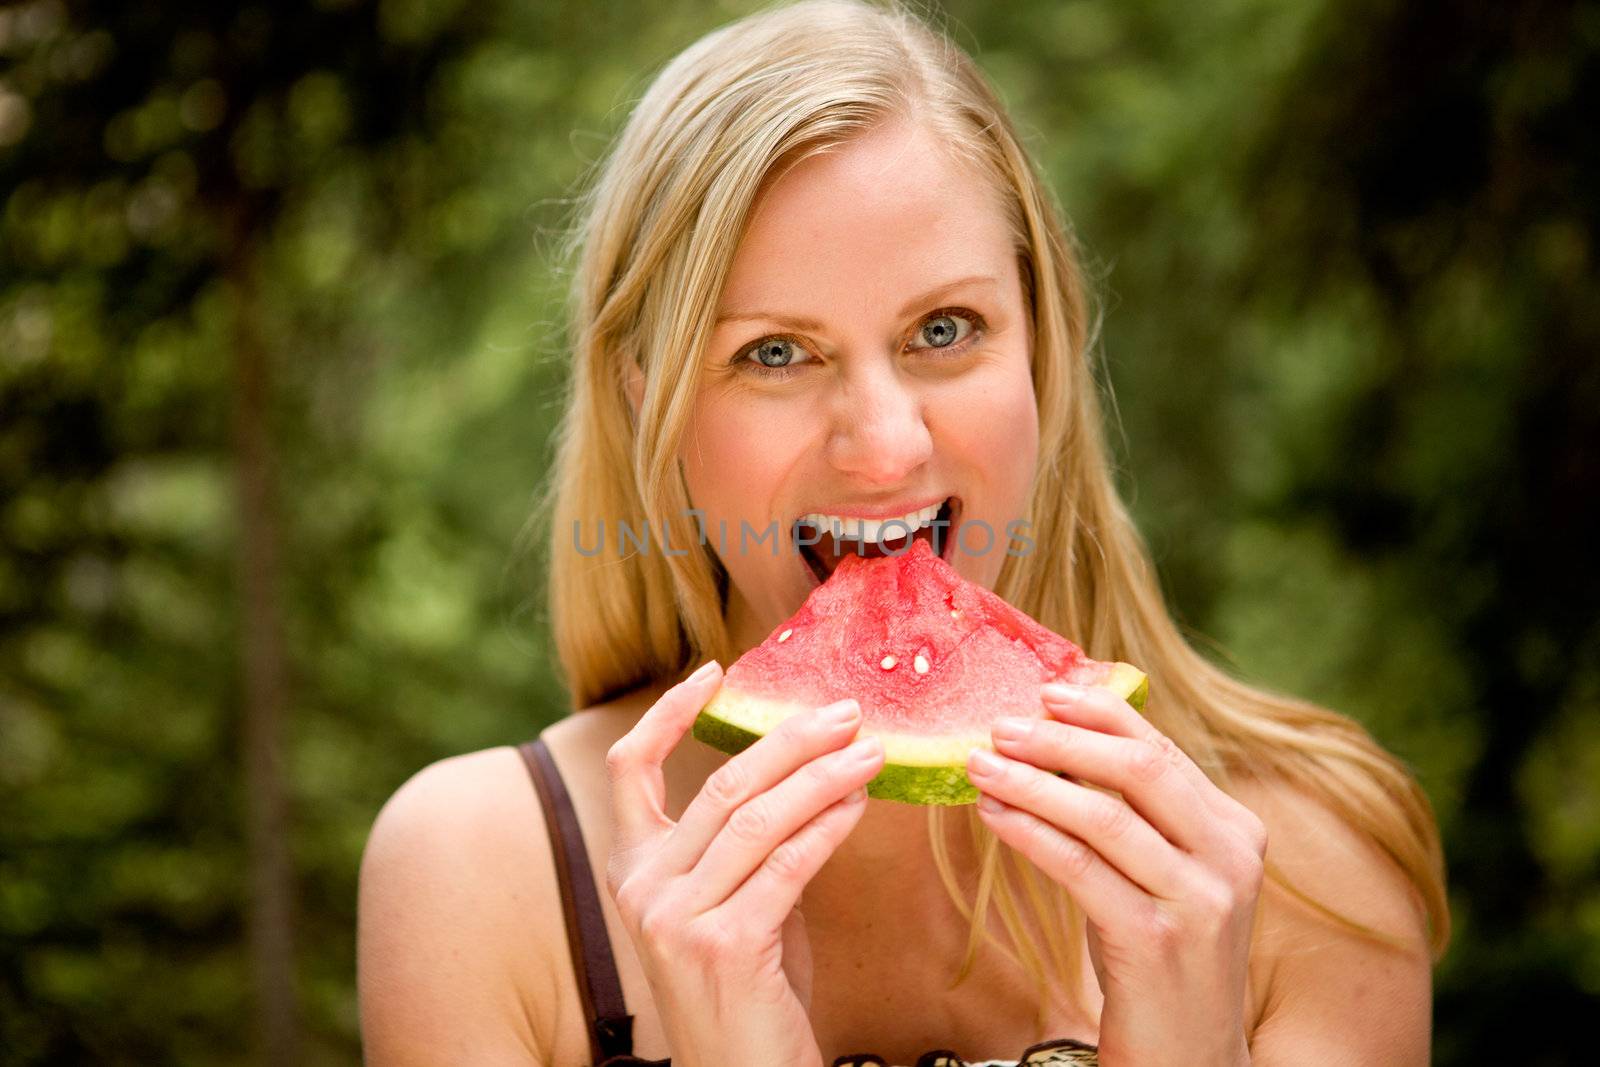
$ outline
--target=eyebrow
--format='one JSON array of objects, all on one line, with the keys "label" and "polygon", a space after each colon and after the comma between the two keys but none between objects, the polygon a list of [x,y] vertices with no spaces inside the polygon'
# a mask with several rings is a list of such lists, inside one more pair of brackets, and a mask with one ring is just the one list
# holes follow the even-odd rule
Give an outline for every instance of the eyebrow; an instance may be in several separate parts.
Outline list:
[{"label": "eyebrow", "polygon": [[[811,318],[775,312],[753,311],[749,312],[728,312],[719,314],[714,325],[719,326],[727,322],[760,320],[774,322],[792,329],[820,332],[826,328],[823,324]],[[970,285],[985,284],[998,287],[998,279],[991,275],[980,274],[967,276],[942,283],[909,301],[899,313],[900,318],[909,315],[920,307],[933,301],[949,291]]]}]

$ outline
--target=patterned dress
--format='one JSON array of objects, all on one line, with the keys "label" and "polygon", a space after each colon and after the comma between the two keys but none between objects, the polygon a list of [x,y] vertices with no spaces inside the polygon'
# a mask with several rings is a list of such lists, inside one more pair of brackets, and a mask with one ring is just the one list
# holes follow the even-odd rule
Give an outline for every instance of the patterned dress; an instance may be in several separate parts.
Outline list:
[{"label": "patterned dress", "polygon": [[[1099,1067],[1096,1046],[1063,1037],[1029,1046],[1017,1060],[996,1060],[970,1061],[963,1058],[956,1052],[947,1049],[933,1050],[922,1054],[911,1067]],[[871,1054],[836,1057],[831,1067],[890,1067],[882,1057]]]}]

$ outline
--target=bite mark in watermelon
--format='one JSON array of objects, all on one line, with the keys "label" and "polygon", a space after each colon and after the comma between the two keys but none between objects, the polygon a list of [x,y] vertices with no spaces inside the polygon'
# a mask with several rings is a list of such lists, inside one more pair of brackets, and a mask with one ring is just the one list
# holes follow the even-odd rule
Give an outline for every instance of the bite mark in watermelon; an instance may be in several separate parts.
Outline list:
[{"label": "bite mark in watermelon", "polygon": [[721,687],[697,717],[692,736],[730,755],[743,750],[789,717],[848,697],[858,700],[864,714],[858,737],[879,736],[885,747],[885,765],[868,785],[868,796],[917,804],[953,805],[976,802],[978,794],[965,773],[967,758],[975,748],[992,748],[988,724],[1004,716],[1046,717],[1038,689],[1055,681],[1107,688],[1142,711],[1148,688],[1146,674],[1128,663],[1098,661],[982,586],[966,580],[918,539],[902,555],[877,558],[846,556],[826,582],[815,588],[799,610],[727,669]]}]

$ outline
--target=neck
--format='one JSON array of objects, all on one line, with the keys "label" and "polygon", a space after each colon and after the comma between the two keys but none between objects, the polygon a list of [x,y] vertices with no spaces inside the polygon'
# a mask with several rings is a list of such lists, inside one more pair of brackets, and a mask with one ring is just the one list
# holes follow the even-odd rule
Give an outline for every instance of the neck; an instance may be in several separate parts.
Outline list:
[{"label": "neck", "polygon": [[[921,928],[947,910],[952,921],[960,920],[935,863],[929,826],[929,808],[890,801],[868,800],[866,812],[806,888],[803,900],[808,922],[861,928],[883,924],[887,917],[911,918]],[[952,809],[943,813],[944,838],[951,867],[961,882],[977,865],[976,853],[965,828],[966,811]]]}]

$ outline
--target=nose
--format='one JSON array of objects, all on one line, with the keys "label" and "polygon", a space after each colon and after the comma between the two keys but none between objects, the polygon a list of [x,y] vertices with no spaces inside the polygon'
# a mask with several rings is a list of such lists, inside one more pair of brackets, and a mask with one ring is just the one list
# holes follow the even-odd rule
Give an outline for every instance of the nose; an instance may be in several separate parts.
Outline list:
[{"label": "nose", "polygon": [[841,379],[827,454],[834,468],[870,484],[896,485],[902,483],[932,456],[932,440],[925,416],[926,399],[892,367],[878,367],[856,376],[855,380]]}]

